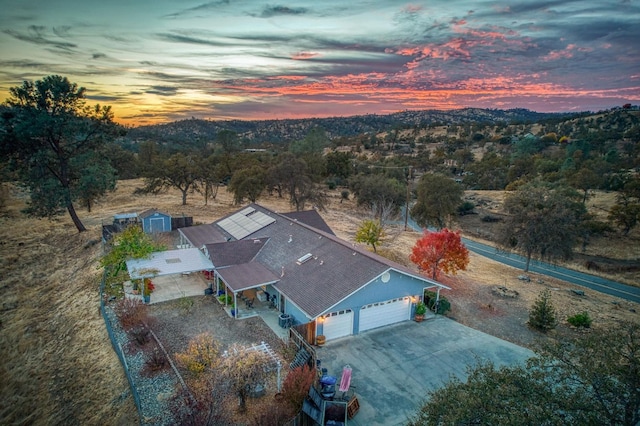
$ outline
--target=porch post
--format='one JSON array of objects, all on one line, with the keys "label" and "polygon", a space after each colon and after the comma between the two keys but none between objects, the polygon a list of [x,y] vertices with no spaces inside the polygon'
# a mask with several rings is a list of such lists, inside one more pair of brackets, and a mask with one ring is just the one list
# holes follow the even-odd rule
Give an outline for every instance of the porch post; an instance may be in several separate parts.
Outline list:
[{"label": "porch post", "polygon": [[440,296],[439,298],[441,288],[439,287],[437,287],[436,303],[437,302],[438,302],[440,298]]},{"label": "porch post", "polygon": [[238,318],[239,316],[239,311],[237,303],[237,294],[234,290],[233,295],[235,296],[233,297],[234,301],[234,307],[235,313],[234,318]]}]

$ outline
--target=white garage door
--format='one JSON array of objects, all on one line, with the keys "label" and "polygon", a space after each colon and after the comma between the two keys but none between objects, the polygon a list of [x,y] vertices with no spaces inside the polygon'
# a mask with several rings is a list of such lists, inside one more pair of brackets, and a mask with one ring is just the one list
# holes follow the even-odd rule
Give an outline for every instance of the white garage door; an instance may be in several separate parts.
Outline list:
[{"label": "white garage door", "polygon": [[360,322],[359,330],[360,332],[379,327],[411,319],[410,318],[410,301],[409,297],[404,297],[367,305],[362,307],[360,313]]},{"label": "white garage door", "polygon": [[323,333],[327,341],[352,334],[353,326],[353,311],[349,309],[331,313],[324,316],[323,325]]}]

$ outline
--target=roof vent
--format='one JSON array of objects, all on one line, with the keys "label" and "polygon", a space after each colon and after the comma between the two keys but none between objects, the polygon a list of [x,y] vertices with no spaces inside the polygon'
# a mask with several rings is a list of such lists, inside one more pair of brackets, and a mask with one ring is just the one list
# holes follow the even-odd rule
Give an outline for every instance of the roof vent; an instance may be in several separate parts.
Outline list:
[{"label": "roof vent", "polygon": [[291,243],[292,241],[292,235],[289,235],[288,243]]},{"label": "roof vent", "polygon": [[260,239],[253,239],[253,243],[256,244],[257,244],[261,243]]},{"label": "roof vent", "polygon": [[302,258],[297,259],[297,264],[300,265],[306,262],[312,258],[314,256],[310,253],[308,253],[301,257]]},{"label": "roof vent", "polygon": [[284,277],[285,270],[284,266],[282,266],[281,271],[281,278]]},{"label": "roof vent", "polygon": [[321,264],[319,265],[323,265],[324,263],[324,262],[322,259],[319,263]]}]

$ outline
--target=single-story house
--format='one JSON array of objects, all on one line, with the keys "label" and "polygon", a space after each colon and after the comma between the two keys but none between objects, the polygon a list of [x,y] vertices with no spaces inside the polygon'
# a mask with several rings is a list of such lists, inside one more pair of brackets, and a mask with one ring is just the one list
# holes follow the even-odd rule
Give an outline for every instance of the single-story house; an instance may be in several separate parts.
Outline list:
[{"label": "single-story house", "polygon": [[326,341],[411,319],[415,304],[422,299],[425,288],[432,289],[438,293],[446,286],[423,276],[413,270],[369,251],[365,247],[342,240],[334,235],[316,211],[287,215],[274,212],[257,204],[251,205],[198,230],[193,227],[187,230],[197,236],[210,235],[216,238],[205,244],[201,238],[196,242],[190,242],[193,247],[201,248],[213,263],[215,284],[235,297],[243,291],[256,290],[261,295],[266,294],[282,313],[290,316],[296,324],[306,324],[306,337],[312,343],[316,336],[324,334]]},{"label": "single-story house", "polygon": [[172,230],[171,221],[171,216],[167,213],[160,211],[156,209],[149,209],[139,214],[139,218],[142,223],[143,231],[146,233],[150,233],[169,232]]}]

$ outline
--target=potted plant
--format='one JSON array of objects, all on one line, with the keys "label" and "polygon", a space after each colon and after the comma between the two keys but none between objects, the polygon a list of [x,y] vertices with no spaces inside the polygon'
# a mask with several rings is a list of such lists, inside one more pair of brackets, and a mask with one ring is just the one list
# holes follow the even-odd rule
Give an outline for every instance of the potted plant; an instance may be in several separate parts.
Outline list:
[{"label": "potted plant", "polygon": [[139,288],[140,284],[138,279],[133,279],[132,281],[131,279],[132,285],[132,294],[136,295],[139,294]]},{"label": "potted plant", "polygon": [[420,322],[424,320],[424,318],[427,308],[424,302],[420,301],[416,304],[415,311],[414,319],[416,322]]},{"label": "potted plant", "polygon": [[144,279],[143,298],[145,303],[150,303],[150,298],[151,294],[155,289],[155,287],[151,280],[152,279],[146,278]]}]

